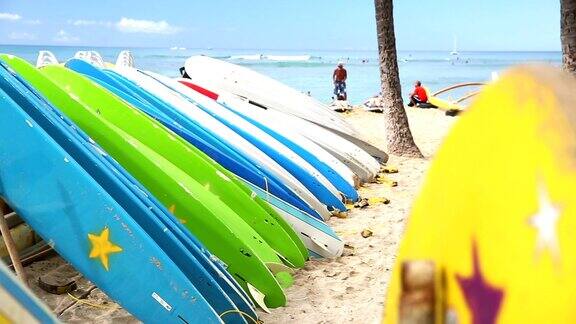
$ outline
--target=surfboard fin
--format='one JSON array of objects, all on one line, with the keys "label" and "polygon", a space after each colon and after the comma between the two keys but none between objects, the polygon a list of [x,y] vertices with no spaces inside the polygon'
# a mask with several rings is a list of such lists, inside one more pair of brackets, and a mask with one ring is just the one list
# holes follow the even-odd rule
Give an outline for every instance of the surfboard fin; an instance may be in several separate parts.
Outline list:
[{"label": "surfboard fin", "polygon": [[331,255],[333,254],[325,245],[316,238],[313,236],[309,236],[310,240],[318,247],[327,253]]},{"label": "surfboard fin", "polygon": [[117,58],[115,66],[120,67],[125,67],[134,68],[135,66],[134,62],[134,58],[131,52],[127,50],[122,50],[119,54]]},{"label": "surfboard fin", "polygon": [[294,270],[288,266],[282,263],[268,262],[265,263],[267,267],[273,274],[277,274],[281,272],[285,272],[291,274],[295,273],[294,272]]},{"label": "surfboard fin", "polygon": [[93,65],[98,67],[103,68],[105,67],[105,63],[102,57],[98,52],[94,51],[77,51],[74,56],[74,58],[81,59]]},{"label": "surfboard fin", "polygon": [[285,257],[281,254],[277,252],[276,253],[277,255],[281,260],[284,264],[291,268],[296,268],[296,266],[295,266]]},{"label": "surfboard fin", "polygon": [[36,63],[36,67],[38,68],[49,65],[59,65],[58,61],[55,56],[51,51],[44,50],[40,50],[38,55]]},{"label": "surfboard fin", "polygon": [[255,302],[257,306],[258,306],[267,313],[271,313],[264,301],[265,295],[255,287],[253,286],[248,282],[246,282],[248,289],[248,291],[251,297]]}]

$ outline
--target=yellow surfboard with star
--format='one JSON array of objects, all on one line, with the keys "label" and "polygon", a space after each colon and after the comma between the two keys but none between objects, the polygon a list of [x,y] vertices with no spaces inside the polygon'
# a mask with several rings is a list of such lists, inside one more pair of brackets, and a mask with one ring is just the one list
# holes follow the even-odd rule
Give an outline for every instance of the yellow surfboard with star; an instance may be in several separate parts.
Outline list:
[{"label": "yellow surfboard with star", "polygon": [[422,191],[413,206],[387,295],[384,317],[384,323],[576,323],[576,155],[576,79],[548,66],[521,66],[510,71],[497,82],[487,86],[454,127],[434,159]]}]

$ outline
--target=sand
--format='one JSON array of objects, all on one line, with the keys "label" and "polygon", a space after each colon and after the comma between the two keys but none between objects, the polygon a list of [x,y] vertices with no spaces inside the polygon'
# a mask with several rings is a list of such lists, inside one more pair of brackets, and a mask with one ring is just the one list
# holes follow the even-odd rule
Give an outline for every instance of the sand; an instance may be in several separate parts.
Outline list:
[{"label": "sand", "polygon": [[[399,183],[397,188],[382,184],[366,184],[358,191],[362,197],[385,197],[390,199],[390,203],[370,206],[365,209],[352,209],[347,219],[331,218],[328,222],[350,248],[346,249],[343,256],[332,260],[322,260],[310,261],[303,270],[297,272],[294,285],[287,290],[288,303],[286,307],[272,310],[271,315],[261,312],[261,319],[268,323],[375,323],[381,320],[387,285],[404,228],[412,202],[417,194],[434,153],[456,118],[445,116],[442,111],[409,108],[407,112],[415,141],[426,158],[422,159],[403,158],[391,155],[388,165],[399,168],[399,173],[388,176]],[[365,112],[357,109],[344,115],[358,130],[367,139],[377,146],[386,149],[385,136],[383,129],[384,121],[382,114]],[[366,238],[361,237],[361,232],[365,229],[372,230],[373,236]]]},{"label": "sand", "polygon": [[[315,260],[308,262],[304,268],[296,272],[294,285],[287,290],[288,303],[286,307],[275,309],[269,314],[260,311],[261,319],[267,323],[286,323],[290,322],[305,323],[368,323],[377,322],[381,319],[387,285],[394,262],[396,253],[412,203],[419,189],[434,153],[456,118],[446,116],[440,111],[408,108],[408,114],[411,128],[416,141],[426,159],[413,159],[391,156],[388,165],[398,167],[399,173],[388,176],[399,183],[395,188],[384,184],[365,184],[359,191],[362,197],[385,197],[390,199],[390,203],[373,205],[363,209],[353,209],[345,219],[333,218],[328,222],[347,244],[342,258]],[[37,262],[27,267],[30,285],[38,295],[58,316],[62,321],[71,322],[97,321],[102,322],[135,322],[135,319],[113,302],[60,258],[56,256],[47,260]],[[386,149],[382,114],[366,112],[357,109],[344,115],[361,133],[363,137],[379,147]],[[50,295],[37,287],[37,278],[50,272],[63,272],[76,279],[79,289],[75,294],[88,296],[86,300],[80,302],[67,295]],[[366,229],[372,231],[373,235],[364,239],[360,233]]]}]

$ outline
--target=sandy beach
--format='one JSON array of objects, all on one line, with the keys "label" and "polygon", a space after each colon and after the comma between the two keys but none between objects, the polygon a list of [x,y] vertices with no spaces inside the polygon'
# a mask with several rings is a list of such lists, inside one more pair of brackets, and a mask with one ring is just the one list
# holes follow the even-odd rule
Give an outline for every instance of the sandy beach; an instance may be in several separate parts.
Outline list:
[{"label": "sandy beach", "polygon": [[[287,290],[288,303],[286,307],[273,310],[271,314],[260,313],[265,323],[375,323],[381,321],[386,289],[397,251],[412,202],[418,192],[434,153],[456,118],[446,117],[442,111],[408,108],[407,111],[412,132],[417,144],[427,158],[413,159],[391,156],[388,165],[398,167],[399,173],[388,176],[399,183],[395,188],[384,184],[365,184],[359,191],[362,197],[387,197],[391,203],[371,206],[364,209],[353,209],[345,219],[332,217],[328,223],[346,243],[347,247],[342,257],[331,260],[317,260],[308,262],[304,269],[296,273],[294,286]],[[358,109],[346,114],[346,119],[356,127],[363,137],[379,147],[386,148],[382,114],[365,112]],[[371,237],[363,238],[360,233],[367,228],[374,233]]]},{"label": "sandy beach", "polygon": [[[345,323],[349,322],[364,323],[378,322],[381,318],[386,289],[397,250],[412,203],[419,190],[431,160],[441,141],[457,118],[448,117],[441,111],[409,108],[408,114],[412,132],[426,159],[411,159],[391,156],[388,165],[398,167],[399,173],[388,176],[399,183],[397,187],[391,187],[385,184],[365,184],[359,191],[362,197],[372,198],[387,197],[391,203],[372,205],[362,209],[353,209],[346,218],[333,218],[328,222],[347,244],[343,256],[338,258],[309,261],[304,268],[296,272],[294,285],[287,290],[288,303],[286,307],[275,309],[269,314],[260,311],[261,319],[267,323]],[[58,257],[53,257],[47,260],[36,262],[27,267],[30,286],[61,320],[67,322],[97,321],[102,322],[135,322],[136,320],[109,299],[98,289]],[[344,115],[347,120],[355,126],[365,139],[382,148],[386,149],[382,114],[366,112],[357,109]],[[64,273],[76,280],[79,288],[72,294],[87,298],[80,301],[69,295],[50,295],[37,286],[38,277],[50,273]],[[373,232],[372,236],[365,238],[360,234],[365,229]]]}]

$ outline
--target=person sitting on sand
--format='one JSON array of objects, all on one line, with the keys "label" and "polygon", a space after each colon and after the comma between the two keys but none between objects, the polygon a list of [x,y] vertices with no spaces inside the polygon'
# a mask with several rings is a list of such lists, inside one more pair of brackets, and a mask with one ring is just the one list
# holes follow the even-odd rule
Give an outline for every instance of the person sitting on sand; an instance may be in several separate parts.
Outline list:
[{"label": "person sitting on sand", "polygon": [[416,81],[414,85],[414,90],[410,95],[410,101],[408,105],[410,107],[417,106],[420,104],[429,102],[428,101],[428,99],[426,91],[421,85],[421,81]]},{"label": "person sitting on sand", "polygon": [[339,62],[336,68],[333,73],[334,93],[337,97],[337,100],[347,100],[346,88],[347,72],[344,66],[344,62]]}]

